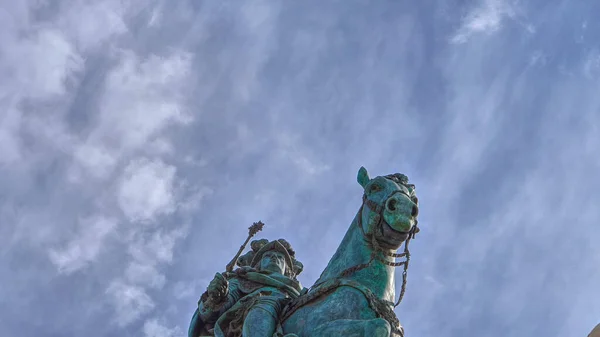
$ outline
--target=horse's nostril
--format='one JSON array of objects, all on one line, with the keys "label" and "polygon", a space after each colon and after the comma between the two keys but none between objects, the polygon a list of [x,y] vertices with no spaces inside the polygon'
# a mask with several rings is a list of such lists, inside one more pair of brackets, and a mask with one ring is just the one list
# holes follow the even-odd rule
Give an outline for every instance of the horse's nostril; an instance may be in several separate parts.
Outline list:
[{"label": "horse's nostril", "polygon": [[415,206],[417,205],[413,206],[411,214],[414,218],[415,217],[417,216],[419,211],[417,206]]},{"label": "horse's nostril", "polygon": [[397,210],[396,209],[397,204],[397,200],[395,199],[390,199],[389,201],[388,199],[387,206],[388,210],[393,211]]}]

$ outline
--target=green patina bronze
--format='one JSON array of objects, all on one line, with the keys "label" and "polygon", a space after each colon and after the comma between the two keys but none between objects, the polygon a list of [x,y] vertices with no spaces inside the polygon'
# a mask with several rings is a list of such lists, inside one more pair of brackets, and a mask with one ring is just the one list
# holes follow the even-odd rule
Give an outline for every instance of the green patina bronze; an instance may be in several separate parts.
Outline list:
[{"label": "green patina bronze", "polygon": [[[403,336],[403,330],[393,310],[395,297],[395,278],[394,267],[404,266],[402,288],[396,306],[400,301],[404,293],[409,258],[408,243],[418,231],[417,223],[418,203],[413,185],[408,183],[408,178],[400,173],[370,179],[366,169],[361,167],[356,178],[364,190],[363,202],[337,250],[315,284],[309,289],[303,288],[296,278],[303,268],[302,264],[295,259],[295,252],[287,241],[280,239],[275,241],[257,240],[251,243],[252,250],[234,260],[240,268],[216,275],[201,298],[191,323],[188,337],[208,336],[309,337],[342,336]],[[403,253],[395,253],[404,242],[405,248]],[[397,257],[405,257],[406,261],[396,262]],[[250,237],[256,233],[251,227]]]}]

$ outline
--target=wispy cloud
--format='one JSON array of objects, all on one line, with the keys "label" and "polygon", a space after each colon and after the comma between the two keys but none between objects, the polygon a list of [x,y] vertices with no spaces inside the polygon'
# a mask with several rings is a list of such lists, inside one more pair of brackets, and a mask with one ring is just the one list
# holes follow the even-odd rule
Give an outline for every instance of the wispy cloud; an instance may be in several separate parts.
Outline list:
[{"label": "wispy cloud", "polygon": [[146,60],[140,60],[131,50],[115,54],[120,60],[119,66],[113,69],[107,76],[103,98],[98,115],[91,117],[94,126],[75,150],[77,166],[73,167],[72,178],[79,177],[81,168],[94,177],[106,179],[123,157],[142,152],[165,152],[161,149],[169,148],[169,141],[165,138],[161,138],[161,132],[165,131],[169,126],[188,123],[191,119],[180,103],[183,97],[185,78],[188,74],[189,56],[185,53],[178,52],[165,59],[153,55]]},{"label": "wispy cloud", "polygon": [[[598,128],[598,47],[592,44],[595,20],[577,6],[552,6],[512,1],[486,0],[453,7],[439,4],[422,11],[421,3],[310,3],[251,1],[241,6],[224,6],[222,1],[176,2],[163,0],[107,1],[12,1],[0,13],[0,74],[0,266],[0,308],[0,315],[9,323],[0,325],[0,335],[54,335],[183,336],[197,300],[214,273],[223,269],[245,238],[249,223],[260,219],[268,224],[260,236],[289,238],[306,268],[300,279],[310,286],[327,262],[360,204],[360,188],[355,182],[356,169],[364,164],[373,175],[401,171],[416,184],[421,202],[421,232],[414,241],[408,291],[398,313],[409,335],[437,336],[441,330],[450,336],[480,335],[551,336],[585,335],[597,321],[600,308],[594,300],[599,252],[594,240],[600,215],[597,210]],[[535,23],[535,34],[506,28],[524,13]],[[585,16],[586,26],[571,34],[551,33],[580,25]]]},{"label": "wispy cloud", "polygon": [[583,65],[583,73],[587,78],[592,79],[596,79],[600,78],[600,52],[596,49],[592,49],[586,56]]},{"label": "wispy cloud", "polygon": [[469,11],[462,21],[461,26],[451,38],[449,42],[458,44],[467,42],[473,35],[480,34],[491,34],[499,30],[504,22],[508,19],[514,18],[516,14],[515,6],[506,0],[480,0],[474,8]]},{"label": "wispy cloud", "polygon": [[116,312],[115,320],[120,326],[125,326],[137,320],[149,312],[155,307],[155,303],[143,287],[127,284],[119,281],[115,281],[107,288],[106,293],[114,305]]},{"label": "wispy cloud", "polygon": [[[54,6],[24,2],[12,5],[3,14],[1,39],[6,50],[0,57],[0,69],[4,80],[0,84],[0,106],[5,113],[0,119],[0,150],[3,176],[21,182],[13,185],[2,182],[5,191],[13,196],[2,209],[1,219],[11,222],[3,239],[9,249],[17,250],[36,245],[47,254],[47,259],[63,277],[82,277],[106,266],[116,254],[124,256],[121,266],[113,266],[97,283],[106,290],[106,295],[114,309],[114,321],[123,326],[133,323],[154,309],[156,303],[148,289],[161,289],[167,281],[162,266],[171,263],[175,242],[186,235],[186,225],[180,221],[176,224],[157,223],[157,218],[177,214],[179,204],[183,213],[190,211],[207,192],[193,182],[180,179],[176,174],[176,167],[168,163],[175,151],[171,142],[173,128],[185,126],[193,120],[183,104],[188,94],[186,87],[191,55],[179,47],[159,54],[145,53],[130,44],[132,26],[148,7],[160,12],[163,4],[142,1],[133,7],[118,1],[105,1],[93,4],[75,1],[67,5],[59,2]],[[42,176],[54,186],[53,197],[37,190]],[[48,202],[32,203],[32,192]],[[18,206],[19,195],[30,200]],[[151,26],[158,28],[161,22],[155,17]],[[61,163],[49,171],[50,163]]]},{"label": "wispy cloud", "polygon": [[51,249],[49,255],[51,260],[61,272],[70,273],[84,267],[88,264],[96,260],[107,237],[115,231],[117,224],[115,219],[105,218],[101,216],[83,220],[79,222],[78,234],[70,240],[66,247],[62,249]]},{"label": "wispy cloud", "polygon": [[123,176],[119,187],[117,200],[121,209],[130,222],[141,222],[155,220],[157,216],[172,213],[175,209],[174,184],[175,176],[175,167],[167,165],[159,160],[151,161],[144,158],[132,161],[125,167]]},{"label": "wispy cloud", "polygon": [[169,328],[159,323],[159,321],[155,319],[145,321],[143,329],[145,337],[180,337],[185,336],[181,329],[177,327],[173,328]]}]

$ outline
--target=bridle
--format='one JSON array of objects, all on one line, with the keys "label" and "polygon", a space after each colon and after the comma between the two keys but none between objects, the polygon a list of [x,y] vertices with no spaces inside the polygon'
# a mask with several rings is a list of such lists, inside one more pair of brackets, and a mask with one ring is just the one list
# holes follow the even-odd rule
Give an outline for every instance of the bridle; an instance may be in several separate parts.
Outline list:
[{"label": "bridle", "polygon": [[[366,194],[363,194],[363,202],[358,212],[358,216],[357,225],[360,229],[365,239],[372,247],[372,251],[370,259],[367,263],[360,264],[346,269],[341,273],[341,277],[346,277],[356,272],[369,266],[376,258],[381,262],[389,266],[396,267],[403,266],[402,281],[401,291],[398,299],[394,306],[394,308],[400,304],[405,294],[407,279],[407,272],[410,260],[409,241],[414,238],[419,229],[417,225],[419,223],[415,218],[415,223],[408,233],[408,238],[405,240],[403,253],[391,253],[382,248],[377,241],[375,232],[370,233],[366,233],[363,227],[362,218],[362,214],[365,204],[376,214],[377,223],[373,227],[378,228],[379,226],[386,225],[383,215],[384,207],[367,198]],[[391,262],[382,257],[377,253],[394,259],[404,257],[405,261],[395,262]],[[407,194],[400,191],[396,191],[385,198],[386,202],[396,194],[403,194],[410,198]]]},{"label": "bridle", "polygon": [[[285,308],[281,316],[281,322],[290,317],[297,309],[336,289],[341,286],[347,286],[352,287],[363,293],[367,299],[371,308],[377,313],[378,317],[382,317],[390,324],[393,335],[404,336],[404,332],[393,309],[399,305],[403,298],[406,289],[407,275],[407,271],[410,259],[410,253],[408,248],[409,242],[419,230],[416,218],[415,224],[408,233],[408,237],[405,242],[404,252],[399,254],[388,252],[379,245],[376,238],[375,232],[369,234],[365,233],[362,223],[362,214],[365,204],[376,214],[377,220],[376,227],[386,224],[383,216],[384,206],[381,206],[367,198],[366,194],[363,194],[363,202],[359,210],[357,224],[361,230],[364,238],[372,247],[372,252],[369,262],[350,267],[341,272],[340,276],[319,282],[313,285],[309,291],[304,295],[292,300]],[[391,302],[384,300],[373,294],[371,290],[357,282],[347,278],[347,277],[356,272],[369,266],[376,258],[387,265],[395,267],[403,266],[403,277],[402,286],[399,298],[395,304]],[[386,257],[399,258],[404,257],[406,260],[399,262],[391,262],[384,258],[379,253]],[[400,191],[396,191],[385,199],[384,204],[397,193],[407,194]]]}]

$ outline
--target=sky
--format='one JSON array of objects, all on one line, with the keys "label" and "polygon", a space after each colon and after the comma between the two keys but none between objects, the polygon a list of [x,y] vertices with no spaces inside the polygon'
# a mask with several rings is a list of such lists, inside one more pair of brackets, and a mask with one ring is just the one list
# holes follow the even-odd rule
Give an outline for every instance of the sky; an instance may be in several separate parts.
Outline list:
[{"label": "sky", "polygon": [[97,336],[184,337],[198,299],[215,273],[223,270],[245,238],[252,222],[262,220],[266,225],[259,237],[290,240],[305,268],[299,279],[306,287],[313,284],[335,250],[360,205],[362,192],[355,176],[362,165],[374,176],[402,172],[415,184],[420,203],[419,234],[413,242],[406,297],[396,311],[408,337],[458,336],[583,337],[600,321],[600,65],[600,2],[588,0],[453,0],[449,1],[367,0],[241,1],[197,0],[0,0],[0,336],[39,337]]}]

